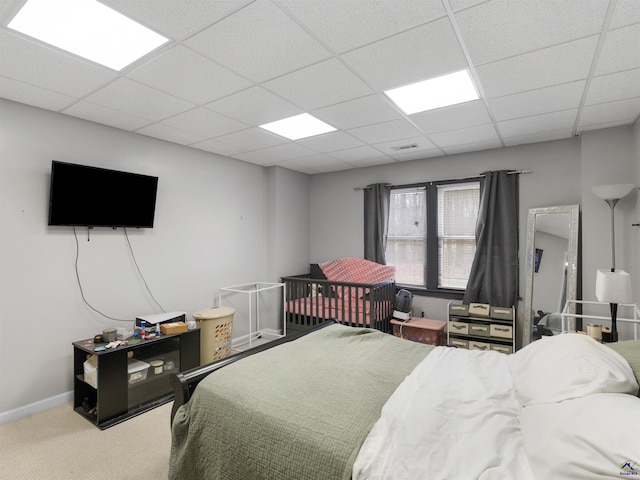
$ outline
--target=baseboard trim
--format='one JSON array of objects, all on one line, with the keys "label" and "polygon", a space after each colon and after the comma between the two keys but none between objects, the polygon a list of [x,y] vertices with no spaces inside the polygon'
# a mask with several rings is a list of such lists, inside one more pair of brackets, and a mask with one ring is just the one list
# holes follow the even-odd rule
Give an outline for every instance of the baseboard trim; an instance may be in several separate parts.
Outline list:
[{"label": "baseboard trim", "polygon": [[69,391],[58,395],[11,410],[4,412],[0,412],[0,425],[7,424],[21,419],[62,405],[69,402],[73,401],[73,391]]}]

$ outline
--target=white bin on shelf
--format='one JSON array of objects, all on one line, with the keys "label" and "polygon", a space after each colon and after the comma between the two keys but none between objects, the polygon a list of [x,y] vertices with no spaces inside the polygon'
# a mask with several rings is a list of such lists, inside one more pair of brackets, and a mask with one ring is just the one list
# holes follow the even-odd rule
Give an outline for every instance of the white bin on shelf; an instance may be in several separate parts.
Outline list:
[{"label": "white bin on shelf", "polygon": [[193,315],[200,330],[201,347],[200,350],[200,363],[203,365],[226,357],[231,355],[231,341],[233,333],[233,322],[235,311],[233,308],[221,306],[204,309],[197,312]]}]

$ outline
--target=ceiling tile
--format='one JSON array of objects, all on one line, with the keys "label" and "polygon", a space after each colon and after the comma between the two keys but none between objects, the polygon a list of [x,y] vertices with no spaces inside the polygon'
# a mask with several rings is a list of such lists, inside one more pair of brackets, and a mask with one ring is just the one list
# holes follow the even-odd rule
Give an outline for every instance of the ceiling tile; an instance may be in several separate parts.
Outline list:
[{"label": "ceiling tile", "polygon": [[506,146],[511,146],[535,143],[547,141],[551,141],[570,138],[574,129],[570,128],[560,130],[553,130],[523,135],[503,138]]},{"label": "ceiling tile", "polygon": [[579,121],[579,127],[582,128],[586,126],[607,123],[618,122],[633,123],[640,115],[640,97],[632,99],[627,99],[619,101],[594,105],[584,107],[581,113]]},{"label": "ceiling tile", "polygon": [[347,132],[366,143],[375,143],[398,140],[418,136],[420,133],[411,123],[404,119],[400,119],[387,122],[351,129]]},{"label": "ceiling tile", "polygon": [[425,159],[443,155],[443,150],[439,149],[425,150],[418,151],[411,153],[406,153],[390,155],[390,157],[400,162],[408,161]]},{"label": "ceiling tile", "polygon": [[[370,94],[374,92],[361,80],[336,59],[330,59],[263,84],[266,88],[306,110],[312,110]],[[319,77],[322,81],[318,82]]]},{"label": "ceiling tile", "polygon": [[402,86],[433,77],[463,69],[468,66],[455,34],[448,19],[443,19],[432,22],[348,53],[342,57],[373,88],[381,91]]},{"label": "ceiling tile", "polygon": [[285,74],[327,58],[330,53],[297,24],[273,4],[266,0],[258,0],[231,16],[226,18],[186,41],[186,45],[232,70],[256,82],[261,82]]},{"label": "ceiling tile", "polygon": [[482,143],[497,141],[498,137],[495,129],[492,124],[483,125],[428,135],[432,142],[442,149],[459,145]]},{"label": "ceiling tile", "polygon": [[453,11],[457,11],[468,8],[481,3],[485,3],[492,0],[449,0],[449,4],[450,4]]},{"label": "ceiling tile", "polygon": [[247,128],[247,125],[241,123],[229,118],[222,116],[204,108],[200,107],[177,115],[162,121],[163,124],[191,132],[208,138],[217,137],[229,133]]},{"label": "ceiling tile", "polygon": [[123,112],[101,105],[95,104],[85,101],[81,101],[64,110],[62,113],[81,118],[94,122],[126,130],[135,130],[149,124],[149,120],[130,113]]},{"label": "ceiling tile", "polygon": [[488,101],[495,119],[498,121],[511,119],[569,109],[574,109],[579,107],[586,82],[584,79],[580,81],[573,82],[492,99]]},{"label": "ceiling tile", "polygon": [[388,157],[377,157],[373,158],[369,158],[350,160],[348,164],[354,166],[352,167],[361,168],[374,166],[381,165],[386,165],[395,163],[396,161],[395,159]]},{"label": "ceiling tile", "polygon": [[334,51],[341,53],[398,33],[446,15],[441,2],[427,1],[401,0],[374,2],[367,0],[326,0],[320,1],[276,0],[277,3],[287,9],[318,37]]},{"label": "ceiling tile", "polygon": [[231,155],[232,158],[240,160],[258,165],[269,166],[277,164],[278,162],[283,160],[276,157],[268,155],[262,150],[257,150],[259,151],[254,151]]},{"label": "ceiling tile", "polygon": [[501,147],[501,142],[497,139],[474,143],[469,144],[465,144],[448,147],[442,147],[446,154],[450,155],[490,149],[498,148]]},{"label": "ceiling tile", "polygon": [[48,90],[76,97],[83,96],[116,78],[115,72],[43,44],[0,30],[0,42],[1,70],[2,76]]},{"label": "ceiling tile", "polygon": [[[602,48],[595,71],[595,75],[601,75],[640,67],[640,23],[627,27],[621,28],[617,30],[609,31],[606,35],[603,48]],[[640,2],[637,7],[640,11]]]},{"label": "ceiling tile", "polygon": [[410,120],[415,123],[417,127],[427,134],[447,131],[490,123],[491,119],[482,100],[478,100],[419,113],[409,116]]},{"label": "ceiling tile", "polygon": [[249,81],[212,62],[206,58],[182,46],[177,46],[131,72],[127,76],[149,86],[151,86],[182,99],[195,103],[206,103],[243,89],[251,85]]},{"label": "ceiling tile", "polygon": [[136,132],[145,135],[157,138],[184,145],[189,145],[204,140],[203,136],[158,123],[156,123],[137,130]]},{"label": "ceiling tile", "polygon": [[228,96],[205,105],[208,109],[253,126],[257,126],[274,121],[303,113],[304,111],[300,108],[259,86],[255,86],[246,90]]},{"label": "ceiling tile", "polygon": [[243,151],[255,150],[287,143],[286,139],[270,133],[260,128],[254,127],[218,137],[215,137],[217,141],[243,149]]},{"label": "ceiling tile", "polygon": [[610,28],[615,28],[640,22],[640,8],[638,8],[638,0],[618,0],[616,4],[615,10],[610,24]]},{"label": "ceiling tile", "polygon": [[402,118],[402,114],[390,101],[386,96],[379,94],[375,94],[312,111],[313,115],[339,129],[348,129]]},{"label": "ceiling tile", "polygon": [[376,158],[379,158],[383,156],[380,151],[372,147],[367,145],[367,146],[358,147],[339,151],[328,154],[335,159],[347,162],[352,162],[362,160],[368,160]]},{"label": "ceiling tile", "polygon": [[340,131],[335,131],[311,137],[297,141],[297,143],[320,153],[324,153],[353,148],[364,145],[363,142],[344,132]]},{"label": "ceiling tile", "polygon": [[[389,156],[393,156],[401,154],[408,154],[411,152],[418,152],[432,150],[437,148],[429,139],[423,136],[418,136],[396,141],[376,143],[372,146]],[[410,147],[408,148],[401,148],[403,147]]]},{"label": "ceiling tile", "polygon": [[625,125],[629,125],[629,121],[620,120],[622,121],[607,122],[590,125],[586,125],[580,128],[580,132],[616,127]]},{"label": "ceiling tile", "polygon": [[640,96],[640,68],[623,72],[606,75],[594,78],[591,83],[586,98],[585,105],[590,105],[620,100],[627,98],[632,98]]},{"label": "ceiling tile", "polygon": [[557,130],[572,128],[575,122],[578,109],[573,109],[528,117],[498,122],[498,127],[504,138]]},{"label": "ceiling tile", "polygon": [[162,34],[176,40],[181,40],[198,32],[207,26],[225,17],[254,0],[191,0],[184,2],[177,2],[173,0],[100,0],[101,2],[157,31]]},{"label": "ceiling tile", "polygon": [[525,1],[501,0],[494,0],[456,14],[456,19],[474,63],[482,64],[506,58],[599,33],[606,14],[608,2],[600,0]]},{"label": "ceiling tile", "polygon": [[350,165],[326,155],[320,154],[292,160],[285,160],[280,162],[276,165],[287,168],[302,169],[310,170],[316,173],[344,170],[352,168]]},{"label": "ceiling tile", "polygon": [[223,143],[215,139],[210,139],[204,141],[193,144],[191,146],[198,149],[225,156],[232,156],[248,152],[246,148],[239,147]]},{"label": "ceiling tile", "polygon": [[[193,107],[193,104],[187,102],[150,87],[148,87],[126,78],[120,78],[107,86],[86,97],[86,101],[135,115],[143,116],[151,120],[160,120]],[[141,111],[145,115],[140,115]]]},{"label": "ceiling tile", "polygon": [[586,78],[590,68],[597,43],[599,37],[595,36],[499,61],[481,66],[476,69],[485,93],[488,98],[492,98],[574,81]]},{"label": "ceiling tile", "polygon": [[0,76],[0,97],[14,101],[50,110],[58,111],[70,104],[74,102],[74,97],[69,96],[26,83]]},{"label": "ceiling tile", "polygon": [[292,142],[287,142],[287,143],[258,150],[259,153],[264,154],[279,161],[286,160],[298,157],[302,157],[314,155],[317,155],[317,152]]}]

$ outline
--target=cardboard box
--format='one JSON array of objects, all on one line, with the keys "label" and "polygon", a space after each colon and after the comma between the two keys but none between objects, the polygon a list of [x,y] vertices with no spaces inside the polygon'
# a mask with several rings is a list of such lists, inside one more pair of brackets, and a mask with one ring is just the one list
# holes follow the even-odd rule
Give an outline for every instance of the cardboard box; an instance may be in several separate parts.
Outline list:
[{"label": "cardboard box", "polygon": [[180,322],[165,323],[160,325],[161,333],[165,335],[170,334],[175,334],[180,333],[187,332],[188,328],[185,322],[180,321]]}]

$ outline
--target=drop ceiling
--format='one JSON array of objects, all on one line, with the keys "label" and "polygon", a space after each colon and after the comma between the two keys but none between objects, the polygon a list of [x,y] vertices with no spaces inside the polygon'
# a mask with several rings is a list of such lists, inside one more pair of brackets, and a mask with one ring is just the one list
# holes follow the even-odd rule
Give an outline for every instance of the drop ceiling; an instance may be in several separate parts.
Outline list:
[{"label": "drop ceiling", "polygon": [[[310,174],[329,172],[572,137],[584,131],[634,123],[640,115],[640,2],[636,0],[193,0],[101,0],[102,2],[170,39],[168,43],[118,72],[36,41],[6,27],[25,0],[0,0],[0,97],[263,166],[275,165]],[[480,100],[405,116],[382,91],[468,68],[480,93]],[[335,127],[337,131],[295,141],[262,130],[259,125],[306,112]]]}]

